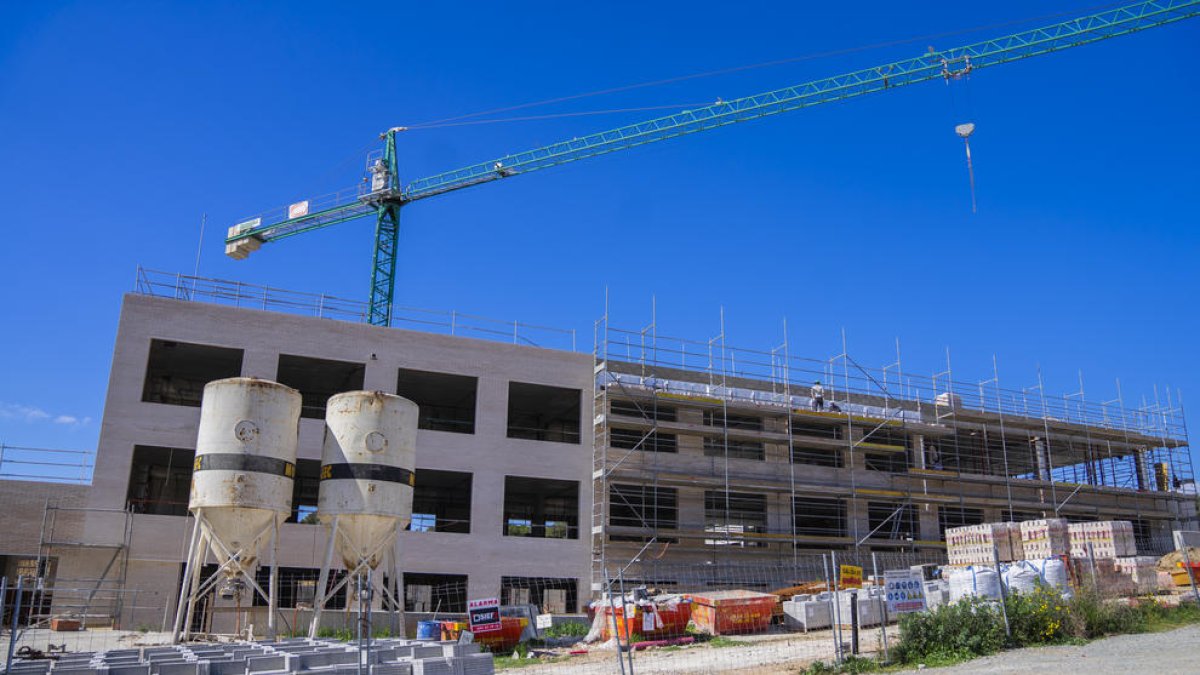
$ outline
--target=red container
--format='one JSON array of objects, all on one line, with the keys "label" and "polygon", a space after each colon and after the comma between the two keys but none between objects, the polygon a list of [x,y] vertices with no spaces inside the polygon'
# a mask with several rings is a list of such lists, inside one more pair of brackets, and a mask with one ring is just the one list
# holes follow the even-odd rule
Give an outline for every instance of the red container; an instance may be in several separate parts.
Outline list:
[{"label": "red container", "polygon": [[726,635],[764,632],[769,629],[772,613],[778,601],[777,596],[758,592],[734,590],[688,595],[693,603],[691,618],[699,630],[711,635]]},{"label": "red container", "polygon": [[519,642],[525,627],[528,623],[527,619],[523,618],[501,617],[502,628],[498,630],[474,633],[474,641],[486,646],[494,653],[503,653],[511,651]]},{"label": "red container", "polygon": [[[660,621],[653,624],[662,626],[647,630],[647,608],[638,605],[629,617],[625,617],[623,607],[615,608],[617,620],[619,644],[628,644],[631,635],[638,641],[655,640],[682,636],[686,634],[686,627],[691,617],[691,602],[683,601],[673,605],[660,605],[655,608]],[[611,640],[613,630],[612,607],[603,606],[604,621],[601,640]]]}]

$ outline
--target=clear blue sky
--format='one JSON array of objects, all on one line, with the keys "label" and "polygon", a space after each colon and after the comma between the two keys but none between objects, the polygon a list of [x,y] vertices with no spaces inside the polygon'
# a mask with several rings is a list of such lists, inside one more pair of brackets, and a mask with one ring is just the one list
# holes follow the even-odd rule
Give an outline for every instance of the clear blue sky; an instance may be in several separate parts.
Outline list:
[{"label": "clear blue sky", "polygon": [[[1200,412],[1196,258],[1200,248],[1197,203],[1200,90],[1200,19],[1083,48],[981,71],[963,87],[932,83],[679,139],[414,204],[403,215],[398,302],[589,330],[609,287],[615,324],[642,326],[657,295],[660,332],[705,340],[718,331],[718,308],[724,305],[730,343],[766,349],[780,342],[780,321],[788,317],[794,353],[824,358],[837,352],[842,327],[859,362],[890,362],[895,336],[902,339],[906,369],[927,374],[941,368],[944,347],[951,346],[958,380],[990,377],[991,355],[998,355],[1003,386],[1034,385],[1039,362],[1052,392],[1074,391],[1081,369],[1089,400],[1111,399],[1119,376],[1128,400],[1150,392],[1154,384],[1180,387]],[[209,214],[201,274],[354,298],[365,297],[372,225],[359,221],[272,245],[240,263],[220,254],[224,229],[246,215],[357,183],[365,152],[388,127],[640,82],[1006,22],[1091,4],[1021,1],[978,3],[762,3],[384,3],[5,3],[0,9],[0,174],[3,202],[0,440],[10,444],[92,449],[98,435],[121,295],[132,288],[136,264],[169,271],[192,271],[201,213]],[[524,111],[541,114],[708,102],[740,96],[1015,30],[1016,26],[774,66]],[[399,151],[405,179],[414,178],[639,119],[643,113],[447,128],[402,134]],[[971,215],[962,146],[952,126],[972,120],[980,212]]]}]

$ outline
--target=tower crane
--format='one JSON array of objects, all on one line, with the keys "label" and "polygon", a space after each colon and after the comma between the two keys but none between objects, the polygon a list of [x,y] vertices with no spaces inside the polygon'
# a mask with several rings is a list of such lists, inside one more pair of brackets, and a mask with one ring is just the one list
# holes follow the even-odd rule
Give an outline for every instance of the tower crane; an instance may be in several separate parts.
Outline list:
[{"label": "tower crane", "polygon": [[284,208],[234,225],[227,232],[226,255],[241,260],[264,244],[371,215],[376,219],[367,322],[377,325],[391,325],[401,207],[418,200],[601,155],[737,123],[938,79],[957,79],[976,70],[1076,47],[1173,23],[1200,15],[1200,0],[1153,0],[1132,4],[993,39],[941,51],[931,49],[920,56],[673,114],[509,155],[401,184],[398,172],[396,137],[405,127],[394,127],[381,134],[383,148],[368,155],[368,182],[320,202],[301,201]]}]

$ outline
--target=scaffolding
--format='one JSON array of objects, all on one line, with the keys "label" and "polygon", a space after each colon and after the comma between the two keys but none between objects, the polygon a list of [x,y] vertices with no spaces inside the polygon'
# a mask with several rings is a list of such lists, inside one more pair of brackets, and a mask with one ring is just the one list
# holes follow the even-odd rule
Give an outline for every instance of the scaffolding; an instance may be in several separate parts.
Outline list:
[{"label": "scaffolding", "polygon": [[1119,389],[1115,400],[1096,402],[1086,399],[1081,375],[1079,391],[1057,397],[1046,393],[1040,372],[1033,387],[1005,389],[994,357],[990,378],[972,383],[954,380],[949,351],[943,371],[925,377],[904,371],[897,341],[895,361],[878,368],[861,365],[850,353],[843,333],[840,352],[822,360],[791,355],[785,323],[780,345],[763,351],[728,345],[722,313],[718,334],[705,341],[659,335],[656,319],[638,330],[612,326],[607,310],[594,326],[595,377],[592,541],[594,589],[610,568],[636,563],[647,580],[671,565],[795,564],[801,554],[835,550],[851,555],[906,552],[919,561],[944,562],[945,528],[984,522],[1059,517],[1074,521],[1119,519],[1133,521],[1140,553],[1169,551],[1171,530],[1192,527],[1196,517],[1194,480],[1181,401],[1172,393],[1127,408]]},{"label": "scaffolding", "polygon": [[[36,585],[29,622],[29,626],[45,626],[53,616],[65,616],[79,619],[89,625],[105,625],[119,629],[126,602],[126,584],[133,524],[132,514],[130,510],[66,506],[46,500],[36,563]],[[101,565],[77,569],[73,566],[85,562]],[[90,551],[91,555],[64,555],[73,551]]]}]

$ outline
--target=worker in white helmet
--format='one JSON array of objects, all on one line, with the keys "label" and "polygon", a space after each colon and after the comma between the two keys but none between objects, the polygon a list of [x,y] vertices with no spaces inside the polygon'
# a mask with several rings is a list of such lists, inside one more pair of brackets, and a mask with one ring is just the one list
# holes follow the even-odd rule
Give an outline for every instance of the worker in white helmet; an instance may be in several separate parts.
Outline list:
[{"label": "worker in white helmet", "polygon": [[824,390],[819,380],[815,381],[810,390],[811,404],[812,411],[824,411]]}]

